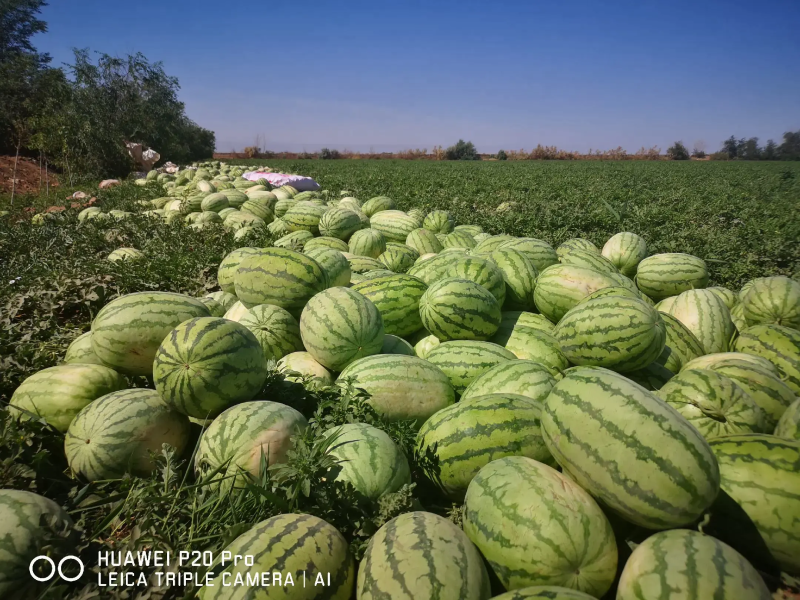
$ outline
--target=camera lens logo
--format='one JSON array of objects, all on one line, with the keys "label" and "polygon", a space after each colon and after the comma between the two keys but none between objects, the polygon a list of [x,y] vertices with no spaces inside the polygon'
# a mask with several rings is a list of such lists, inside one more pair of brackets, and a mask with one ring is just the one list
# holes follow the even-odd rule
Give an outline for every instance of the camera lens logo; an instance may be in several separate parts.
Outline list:
[{"label": "camera lens logo", "polygon": [[[60,578],[67,582],[74,582],[82,577],[84,570],[84,565],[78,556],[69,555],[62,558],[57,565],[51,557],[41,555],[34,558],[29,565],[29,572],[32,578],[40,582],[47,582],[51,580],[57,572]],[[34,567],[40,560],[50,564],[50,573],[46,576],[38,576],[34,571]],[[70,577],[64,574],[64,567],[70,561],[75,561],[79,567],[79,572],[75,577]]]}]

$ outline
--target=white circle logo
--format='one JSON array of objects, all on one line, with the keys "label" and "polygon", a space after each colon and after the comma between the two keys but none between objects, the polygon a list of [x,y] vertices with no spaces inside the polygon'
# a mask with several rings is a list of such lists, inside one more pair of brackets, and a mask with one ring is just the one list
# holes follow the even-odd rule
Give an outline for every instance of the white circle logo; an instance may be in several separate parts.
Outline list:
[{"label": "white circle logo", "polygon": [[[57,566],[51,557],[41,555],[34,558],[29,565],[29,572],[32,578],[40,582],[47,582],[51,580],[57,571],[62,580],[69,582],[73,582],[79,579],[84,574],[84,565],[79,557],[72,555],[64,556],[59,562]],[[50,564],[51,570],[50,574],[45,577],[39,577],[34,572],[34,566],[40,559]],[[63,569],[65,563],[70,560],[74,561],[79,565],[80,569],[78,575],[70,578],[65,575]]]}]

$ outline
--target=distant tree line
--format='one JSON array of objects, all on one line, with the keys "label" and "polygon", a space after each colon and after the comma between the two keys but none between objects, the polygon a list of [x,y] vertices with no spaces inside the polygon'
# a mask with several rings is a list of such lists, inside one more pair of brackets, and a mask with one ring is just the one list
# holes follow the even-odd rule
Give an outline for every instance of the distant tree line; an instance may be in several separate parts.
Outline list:
[{"label": "distant tree line", "polygon": [[93,60],[88,50],[74,50],[74,63],[58,68],[50,67],[51,57],[36,50],[29,39],[35,34],[47,31],[46,23],[37,17],[46,0],[1,0],[0,6],[0,153],[37,155],[58,168],[69,177],[125,176],[134,166],[124,145],[127,141],[141,143],[156,150],[163,160],[184,163],[212,156],[215,144],[214,133],[199,126],[186,116],[184,104],[177,99],[178,80],[166,74],[161,63],[151,63],[140,53],[120,58],[98,53]]}]

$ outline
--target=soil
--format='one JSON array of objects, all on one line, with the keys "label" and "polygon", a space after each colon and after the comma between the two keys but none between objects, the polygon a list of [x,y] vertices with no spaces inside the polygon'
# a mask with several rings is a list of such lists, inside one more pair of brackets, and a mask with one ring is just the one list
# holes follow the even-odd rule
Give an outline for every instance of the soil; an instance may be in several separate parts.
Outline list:
[{"label": "soil", "polygon": [[[40,172],[38,161],[27,157],[20,157],[17,167],[16,178],[16,193],[21,195],[28,194],[37,194],[40,190],[44,190],[46,184],[44,166]],[[0,193],[10,194],[12,190],[14,174],[14,156],[0,156]],[[55,173],[50,169],[49,174],[50,187],[59,186]]]}]

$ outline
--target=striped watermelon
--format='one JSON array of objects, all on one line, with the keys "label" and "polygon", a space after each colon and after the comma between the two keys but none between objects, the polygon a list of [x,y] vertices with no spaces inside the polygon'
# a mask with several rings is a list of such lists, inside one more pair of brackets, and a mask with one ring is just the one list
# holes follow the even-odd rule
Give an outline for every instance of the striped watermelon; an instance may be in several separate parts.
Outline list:
[{"label": "striped watermelon", "polygon": [[576,250],[591,252],[599,255],[600,251],[591,241],[581,238],[571,238],[562,243],[556,250],[557,254],[560,258],[567,253]]},{"label": "striped watermelon", "polygon": [[382,233],[387,241],[392,241],[404,243],[410,233],[419,227],[418,221],[404,212],[396,210],[383,210],[376,214],[370,215],[370,227]]},{"label": "striped watermelon", "polygon": [[534,361],[517,359],[501,363],[486,371],[472,382],[466,389],[461,397],[462,402],[467,399],[488,394],[502,394],[521,395],[540,402],[544,402],[547,396],[557,382],[547,367]]},{"label": "striped watermelon", "polygon": [[741,332],[734,345],[736,351],[755,355],[767,359],[776,367],[782,381],[788,385],[796,394],[800,395],[800,331],[783,326],[769,324],[750,327]]},{"label": "striped watermelon", "polygon": [[304,383],[308,386],[314,388],[322,388],[333,384],[334,378],[328,370],[316,361],[310,353],[303,351],[298,351],[286,355],[278,362],[277,367],[287,381],[297,383]]},{"label": "striped watermelon", "polygon": [[800,397],[786,409],[776,425],[774,432],[775,436],[800,442]]},{"label": "striped watermelon", "polygon": [[408,270],[408,274],[421,278],[428,286],[443,278],[453,276],[448,274],[452,266],[461,260],[465,255],[458,253],[450,253],[442,252],[442,253],[422,262],[416,264]]},{"label": "striped watermelon", "polygon": [[738,332],[743,330],[747,328],[747,324],[744,315],[744,311],[742,303],[737,302],[730,310],[731,318]]},{"label": "striped watermelon", "polygon": [[86,406],[100,397],[113,392],[124,389],[127,385],[125,378],[115,371],[103,365],[79,363],[71,363],[44,369],[26,378],[13,394],[9,402],[12,414],[28,418],[30,413],[42,418],[51,426],[64,433],[77,414]]},{"label": "striped watermelon", "polygon": [[207,317],[210,313],[204,304],[198,300],[185,295],[166,292],[139,292],[116,298],[101,309],[92,323],[92,346],[95,353],[104,364],[129,375],[150,375],[157,350],[165,336],[176,326],[186,320],[197,317]]},{"label": "striped watermelon", "polygon": [[519,311],[503,311],[501,314],[501,323],[496,334],[491,341],[500,345],[505,345],[511,337],[516,327],[527,327],[540,330],[552,334],[555,330],[555,326],[543,315],[531,312]]},{"label": "striped watermelon", "polygon": [[340,374],[338,381],[344,383],[351,379],[354,387],[365,391],[370,395],[369,402],[378,413],[388,420],[414,419],[420,425],[435,412],[455,402],[454,391],[446,375],[439,368],[427,361],[416,357],[401,355],[385,355],[381,354],[363,358],[352,363]]},{"label": "striped watermelon", "polygon": [[212,299],[218,302],[226,311],[230,309],[238,300],[234,294],[223,291],[217,291],[206,295],[205,297]]},{"label": "striped watermelon", "polygon": [[470,224],[463,224],[454,227],[453,232],[464,232],[472,236],[482,233],[484,231],[480,225]]},{"label": "striped watermelon", "polygon": [[492,235],[485,238],[476,245],[472,250],[472,255],[491,255],[492,252],[500,247],[504,243],[514,239],[514,237],[509,235]]},{"label": "striped watermelon", "polygon": [[440,340],[435,336],[431,335],[427,335],[419,340],[414,345],[414,354],[422,359],[427,358],[428,353],[434,348],[440,344]]},{"label": "striped watermelon", "polygon": [[[45,596],[49,585],[36,582],[31,576],[34,572],[39,578],[46,578],[50,573],[50,565],[41,559],[34,564],[32,559],[43,554],[49,555],[57,564],[62,556],[58,546],[53,547],[50,538],[54,535],[70,536],[73,525],[72,519],[58,504],[45,497],[31,492],[11,489],[0,489],[0,596],[10,599],[31,599]],[[51,546],[45,551],[46,546]]]},{"label": "striped watermelon", "polygon": [[255,337],[259,343],[267,360],[278,360],[291,353],[303,350],[299,325],[296,319],[286,310],[273,305],[258,305],[248,310],[240,320],[239,324],[247,328]]},{"label": "striped watermelon", "polygon": [[636,234],[629,232],[622,232],[614,235],[604,245],[601,252],[602,256],[609,260],[621,273],[629,277],[636,276],[638,264],[647,257],[647,248],[645,240]]},{"label": "striped watermelon", "polygon": [[556,385],[548,396],[542,416],[542,430],[549,449],[557,461],[579,484],[628,521],[648,528],[661,529],[686,525],[700,516],[716,498],[719,487],[719,472],[716,461],[705,439],[683,416],[652,393],[614,372],[596,368],[577,368],[569,372]]},{"label": "striped watermelon", "polygon": [[648,298],[637,291],[629,289],[628,287],[617,286],[602,288],[588,295],[579,302],[583,303],[596,298],[611,297],[619,297],[619,296],[638,299],[646,302],[645,298]]},{"label": "striped watermelon", "polygon": [[676,375],[657,362],[653,362],[646,367],[633,371],[625,373],[626,377],[643,387],[649,391],[656,391],[661,389],[669,381]]},{"label": "striped watermelon", "polygon": [[493,600],[551,600],[595,600],[594,596],[591,596],[582,592],[559,586],[531,586],[502,594],[493,598]]},{"label": "striped watermelon", "polygon": [[686,363],[682,368],[683,370],[694,368],[706,368],[713,369],[718,366],[739,365],[754,365],[779,377],[779,372],[773,363],[763,357],[741,352],[724,352],[705,355],[701,356]]},{"label": "striped watermelon", "polygon": [[567,359],[575,365],[588,365],[606,367],[623,373],[643,368],[658,358],[665,346],[666,328],[657,311],[642,300],[616,296],[608,296],[582,302],[565,314],[556,327],[554,335]]},{"label": "striped watermelon", "polygon": [[675,317],[667,313],[659,313],[666,329],[666,344],[662,353],[656,361],[673,373],[678,373],[684,365],[690,361],[703,355],[704,349],[694,334]]},{"label": "striped watermelon", "polygon": [[679,412],[708,439],[722,435],[738,433],[756,433],[766,431],[766,416],[764,412],[746,392],[731,379],[715,371],[700,369],[692,369],[680,373],[674,377],[661,388],[657,395]]},{"label": "striped watermelon", "polygon": [[217,302],[217,301],[207,297],[198,298],[206,307],[212,317],[223,317],[226,312],[227,312],[222,305]]},{"label": "striped watermelon", "polygon": [[690,290],[680,294],[668,312],[677,319],[696,336],[706,354],[726,352],[736,331],[731,319],[729,311],[722,300],[712,292],[705,290]]},{"label": "striped watermelon", "polygon": [[491,597],[490,582],[480,554],[461,529],[448,520],[435,514],[420,511],[402,514],[385,524],[371,539],[358,569],[357,600],[416,600],[427,599],[448,600],[487,600]]},{"label": "striped watermelon", "polygon": [[224,491],[244,487],[249,475],[259,478],[262,462],[268,465],[284,462],[288,451],[292,446],[292,438],[302,432],[308,424],[303,415],[291,407],[275,402],[256,400],[232,406],[215,418],[201,436],[194,459],[198,477],[219,470],[212,482],[206,482]]},{"label": "striped watermelon", "polygon": [[349,483],[359,492],[371,500],[376,500],[384,494],[395,492],[404,485],[411,483],[410,469],[406,457],[390,437],[383,431],[365,423],[354,423],[340,426],[330,431],[329,435],[336,437],[329,455],[336,459],[341,469],[337,475],[335,480]]},{"label": "striped watermelon", "polygon": [[572,249],[561,254],[560,261],[563,264],[569,264],[589,268],[603,273],[614,274],[619,274],[619,270],[607,259],[598,253],[591,251]]},{"label": "striped watermelon", "polygon": [[340,239],[333,237],[327,237],[323,236],[308,240],[304,246],[304,252],[307,253],[311,250],[323,248],[337,250],[341,252],[348,252],[349,248],[347,243]]},{"label": "striped watermelon", "polygon": [[502,243],[498,249],[511,249],[519,251],[526,255],[536,268],[539,273],[548,267],[560,263],[555,249],[550,244],[545,241],[534,238],[515,238]]},{"label": "striped watermelon", "polygon": [[361,228],[361,220],[355,212],[342,208],[334,208],[324,213],[321,217],[318,224],[320,234],[324,236],[328,236],[342,240],[347,240],[353,233]]},{"label": "striped watermelon", "polygon": [[719,437],[710,441],[711,447],[718,460],[721,477],[721,486],[744,510],[756,525],[769,549],[784,571],[795,574],[800,573],[800,520],[797,516],[800,512],[800,443],[763,434],[740,434]]},{"label": "striped watermelon", "polygon": [[276,195],[278,198],[274,208],[274,213],[276,217],[283,219],[288,210],[295,206],[299,202],[292,199],[284,196],[280,196]]},{"label": "striped watermelon", "polygon": [[466,340],[444,341],[428,352],[426,360],[439,369],[446,375],[456,393],[460,395],[475,379],[494,366],[500,363],[515,359],[515,355],[499,345],[484,341]]},{"label": "striped watermelon", "polygon": [[225,218],[223,222],[225,228],[231,231],[235,231],[244,227],[261,228],[267,226],[263,219],[252,214],[240,211],[229,213]]},{"label": "striped watermelon", "polygon": [[315,260],[301,253],[286,249],[276,248],[259,249],[259,253],[245,258],[237,270],[234,278],[236,294],[241,302],[249,308],[260,304],[271,304],[282,307],[294,314],[298,314],[313,295],[328,287],[328,281],[325,272]]},{"label": "striped watermelon", "polygon": [[424,328],[442,341],[455,340],[487,340],[498,330],[501,314],[500,305],[493,295],[483,287],[467,279],[447,278],[432,284],[422,296],[419,302],[419,314]]},{"label": "striped watermelon", "polygon": [[505,283],[505,298],[503,308],[514,310],[531,310],[535,308],[533,294],[538,274],[537,269],[525,254],[517,250],[506,248],[500,248],[491,253],[491,261],[499,268]]},{"label": "striped watermelon", "polygon": [[406,245],[416,250],[420,255],[429,254],[435,254],[441,251],[443,247],[441,243],[433,232],[427,229],[421,228],[412,231],[407,237],[405,241]]},{"label": "striped watermelon", "polygon": [[393,276],[395,273],[386,269],[377,269],[364,272],[365,273],[357,273],[351,272],[351,276],[350,281],[351,287],[363,282],[370,281],[374,279]]},{"label": "striped watermelon", "polygon": [[[530,326],[518,323],[514,328],[504,345],[505,349],[511,352],[516,358],[530,360],[541,364],[547,368],[553,376],[558,377],[561,372],[569,366],[569,362],[563,352],[557,339],[551,334],[536,326]],[[491,341],[498,343],[498,338],[494,337]]]},{"label": "striped watermelon", "polygon": [[502,307],[506,296],[506,286],[503,271],[490,260],[491,254],[487,253],[485,258],[474,256],[461,256],[449,266],[444,274],[445,278],[453,277],[472,281],[489,291],[497,300],[498,304]]},{"label": "striped watermelon", "polygon": [[394,335],[386,334],[384,337],[384,342],[380,351],[379,354],[398,354],[411,356],[415,356],[414,348],[409,342],[402,338]]},{"label": "striped watermelon", "polygon": [[625,565],[618,586],[616,600],[629,600],[679,598],[683,600],[770,600],[772,596],[757,570],[740,554],[730,546],[712,537],[696,531],[680,529],[656,533],[637,546]]},{"label": "striped watermelon", "polygon": [[361,207],[363,213],[368,217],[372,217],[379,212],[394,210],[396,207],[396,203],[391,198],[384,196],[377,196],[365,202]]},{"label": "striped watermelon", "polygon": [[275,218],[274,215],[268,206],[254,199],[250,199],[243,203],[240,209],[241,213],[247,213],[255,216],[263,220],[265,224],[272,222]]},{"label": "striped watermelon", "polygon": [[654,254],[639,263],[635,280],[638,287],[641,291],[656,301],[690,290],[706,288],[709,278],[706,262],[695,256],[679,253]]},{"label": "striped watermelon", "polygon": [[466,534],[480,550],[505,588],[513,590],[533,585],[558,585],[586,592],[599,598],[608,590],[615,578],[617,562],[617,548],[611,526],[600,508],[590,495],[568,478],[549,466],[526,457],[512,456],[493,461],[480,470],[470,484],[466,495],[463,527]]},{"label": "striped watermelon", "polygon": [[407,246],[399,247],[400,245],[387,245],[387,249],[378,257],[378,261],[387,269],[396,273],[405,273],[413,266],[415,261],[420,256],[416,251]]},{"label": "striped watermelon", "polygon": [[473,237],[466,232],[462,231],[453,231],[445,236],[441,241],[443,248],[460,248],[469,249],[474,248],[477,244]]},{"label": "striped watermelon", "polygon": [[351,235],[348,246],[350,254],[369,257],[377,259],[386,249],[386,239],[382,233],[374,229],[369,228],[357,231]]},{"label": "striped watermelon", "polygon": [[91,341],[91,330],[74,339],[67,348],[64,358],[65,363],[91,364],[102,365],[102,361],[98,358],[94,352]]},{"label": "striped watermelon", "polygon": [[279,237],[284,235],[290,232],[288,225],[281,218],[277,218],[267,226],[267,230],[275,237]]},{"label": "striped watermelon", "polygon": [[744,317],[748,326],[763,324],[774,324],[800,330],[800,282],[791,279],[783,276],[759,278],[755,280],[742,301]]},{"label": "striped watermelon", "polygon": [[552,458],[543,441],[540,428],[541,403],[522,395],[503,393],[493,393],[464,399],[437,412],[424,423],[417,435],[417,454],[430,458],[431,464],[426,470],[426,475],[454,500],[462,500],[471,481],[481,468],[492,461],[507,456],[524,456],[544,462],[551,462]]},{"label": "striped watermelon", "polygon": [[[337,529],[322,519],[308,514],[282,514],[260,522],[238,537],[224,549],[233,557],[238,557],[238,561],[229,560],[210,587],[202,587],[198,597],[202,600],[243,600],[256,597],[307,600],[349,600],[352,595],[355,577],[353,559],[349,552],[347,541]],[[270,587],[247,584],[249,575],[259,582],[266,580]],[[255,557],[250,566],[240,557]],[[317,577],[321,577],[325,585],[315,585]]]},{"label": "striped watermelon", "polygon": [[306,230],[317,236],[320,232],[319,227],[322,216],[326,213],[327,209],[308,202],[302,201],[297,203],[286,211],[282,219],[288,226],[290,231]]},{"label": "striped watermelon", "polygon": [[454,228],[454,220],[448,212],[443,210],[434,210],[427,215],[423,221],[423,228],[434,233],[438,233],[447,234],[452,232]]},{"label": "striped watermelon", "polygon": [[705,288],[712,292],[720,298],[731,311],[738,302],[738,299],[736,294],[732,291],[724,287],[718,286]]},{"label": "striped watermelon", "polygon": [[313,239],[313,235],[310,231],[304,230],[298,230],[289,233],[276,240],[273,244],[274,247],[294,250],[300,252],[304,250],[305,243]]},{"label": "striped watermelon", "polygon": [[386,270],[385,265],[379,261],[373,258],[365,256],[353,255],[345,252],[345,256],[349,262],[352,273],[362,273],[375,270]]},{"label": "striped watermelon", "polygon": [[413,208],[408,211],[408,215],[417,220],[419,224],[418,227],[421,228],[423,223],[426,216],[426,212],[421,209],[417,208]]},{"label": "striped watermelon", "polygon": [[243,203],[247,201],[248,197],[247,195],[240,191],[235,189],[225,189],[218,192],[223,194],[227,199],[230,206],[238,209]]},{"label": "striped watermelon", "polygon": [[181,413],[197,418],[207,418],[215,415],[233,404],[251,399],[260,391],[267,374],[267,362],[259,341],[251,331],[242,324],[224,318],[202,317],[183,322],[166,336],[158,350],[153,365],[153,377],[156,388],[166,404]]},{"label": "striped watermelon", "polygon": [[310,249],[305,248],[304,253],[316,261],[325,273],[329,287],[335,287],[348,286],[352,275],[350,264],[341,251],[322,247]]},{"label": "striped watermelon", "polygon": [[223,316],[223,318],[237,322],[247,313],[248,309],[246,306],[239,301],[237,301]]},{"label": "striped watermelon", "polygon": [[559,264],[548,267],[540,273],[534,292],[534,299],[537,309],[552,322],[556,323],[572,308],[588,295],[602,288],[616,286],[617,282],[607,274],[589,268],[573,265]]},{"label": "striped watermelon", "polygon": [[303,310],[300,321],[301,338],[306,349],[320,364],[334,371],[342,371],[347,365],[360,358],[380,352],[385,334],[381,314],[371,301],[356,291],[343,287],[332,287],[318,294],[311,299]]},{"label": "striped watermelon", "polygon": [[240,264],[247,256],[260,253],[258,248],[244,247],[234,250],[226,255],[220,264],[217,275],[218,282],[223,291],[233,295],[235,294],[234,278]]},{"label": "striped watermelon", "polygon": [[112,262],[137,261],[144,258],[144,253],[134,248],[118,248],[110,253],[106,259]]},{"label": "striped watermelon", "polygon": [[383,321],[385,333],[398,336],[408,336],[420,330],[423,326],[420,316],[420,301],[428,288],[420,279],[404,274],[393,274],[362,282],[353,286],[353,290],[361,294],[374,303],[381,315]]},{"label": "striped watermelon", "polygon": [[188,418],[166,404],[157,391],[149,389],[129,389],[109,393],[82,409],[70,425],[65,438],[65,451],[70,470],[91,481],[116,478],[126,473],[147,476],[155,469],[156,465],[150,453],[160,454],[164,443],[172,446],[179,457],[187,447],[190,437],[190,424]]}]

